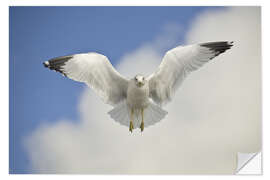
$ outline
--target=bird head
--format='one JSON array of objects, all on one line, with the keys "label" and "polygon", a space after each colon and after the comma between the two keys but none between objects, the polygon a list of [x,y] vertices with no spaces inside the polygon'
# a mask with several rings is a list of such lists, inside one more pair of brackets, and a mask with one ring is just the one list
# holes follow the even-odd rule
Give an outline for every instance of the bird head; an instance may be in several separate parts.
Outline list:
[{"label": "bird head", "polygon": [[142,87],[144,85],[146,81],[144,76],[140,75],[136,75],[134,78],[135,82],[138,87]]}]

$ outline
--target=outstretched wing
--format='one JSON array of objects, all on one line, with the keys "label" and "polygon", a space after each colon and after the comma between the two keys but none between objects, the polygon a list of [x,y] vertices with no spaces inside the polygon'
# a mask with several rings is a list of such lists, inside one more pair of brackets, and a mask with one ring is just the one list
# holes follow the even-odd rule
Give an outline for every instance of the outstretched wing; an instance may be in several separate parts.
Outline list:
[{"label": "outstretched wing", "polygon": [[109,61],[106,56],[96,53],[86,53],[84,54],[77,54],[73,55],[54,58],[50,60],[43,63],[45,67],[55,71],[59,72],[73,80],[86,83],[90,87],[99,95],[100,95],[104,102],[113,105],[117,104],[126,98],[127,87],[128,85],[128,80],[123,77],[114,69],[112,65]]},{"label": "outstretched wing", "polygon": [[186,76],[192,71],[196,70],[215,57],[222,53],[231,48],[233,42],[211,42],[207,43],[197,44],[185,46],[179,46],[175,48],[168,51],[165,55],[157,71],[151,75],[147,78],[149,82],[150,92],[150,96],[158,105],[163,105],[170,101],[174,93],[183,81]]}]

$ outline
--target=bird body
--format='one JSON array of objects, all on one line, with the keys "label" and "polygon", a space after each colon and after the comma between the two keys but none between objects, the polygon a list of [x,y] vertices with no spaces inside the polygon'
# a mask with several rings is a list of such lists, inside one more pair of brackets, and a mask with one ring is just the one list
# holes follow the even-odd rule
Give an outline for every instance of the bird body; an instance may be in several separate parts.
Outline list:
[{"label": "bird body", "polygon": [[137,86],[135,78],[140,77],[142,76],[138,75],[133,79],[131,79],[128,84],[127,95],[127,103],[130,109],[131,108],[137,109],[141,108],[145,108],[148,106],[149,102],[149,86],[148,81],[144,80],[140,83],[144,83],[142,85],[138,85]]},{"label": "bird body", "polygon": [[113,108],[108,114],[117,122],[128,127],[132,133],[133,129],[140,128],[142,132],[145,127],[152,125],[161,120],[167,115],[166,111],[162,109],[162,106],[169,102],[172,98],[175,92],[189,73],[196,70],[215,57],[231,48],[232,42],[223,41],[221,42],[213,42],[189,45],[187,46],[179,46],[168,51],[165,55],[159,67],[154,73],[147,77],[139,74],[131,79],[127,79],[118,73],[113,67],[106,56],[93,52],[59,57],[43,62],[44,66],[50,69],[61,73],[65,76],[77,81],[86,83],[90,87],[101,97],[104,102],[113,106]]}]

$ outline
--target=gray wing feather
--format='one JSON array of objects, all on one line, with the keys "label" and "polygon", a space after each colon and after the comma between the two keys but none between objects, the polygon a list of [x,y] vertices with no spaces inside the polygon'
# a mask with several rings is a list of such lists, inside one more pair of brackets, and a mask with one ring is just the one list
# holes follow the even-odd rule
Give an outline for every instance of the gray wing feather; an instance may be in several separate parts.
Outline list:
[{"label": "gray wing feather", "polygon": [[168,51],[165,55],[161,63],[156,72],[155,72],[147,78],[149,82],[150,93],[150,97],[152,98],[154,102],[160,105],[163,105],[170,101],[173,95],[188,74],[193,71],[196,70],[215,57],[222,53],[231,48],[233,42],[210,42],[206,43],[184,46],[179,46],[175,48]]},{"label": "gray wing feather", "polygon": [[114,69],[112,65],[109,61],[106,56],[96,53],[86,53],[84,54],[78,54],[67,56],[57,57],[43,63],[45,67],[50,68],[48,69],[54,70],[61,73],[71,79],[77,81],[86,83],[90,87],[102,98],[104,102],[113,105],[113,106],[119,103],[126,98],[127,87],[128,85],[128,80],[122,76]]}]

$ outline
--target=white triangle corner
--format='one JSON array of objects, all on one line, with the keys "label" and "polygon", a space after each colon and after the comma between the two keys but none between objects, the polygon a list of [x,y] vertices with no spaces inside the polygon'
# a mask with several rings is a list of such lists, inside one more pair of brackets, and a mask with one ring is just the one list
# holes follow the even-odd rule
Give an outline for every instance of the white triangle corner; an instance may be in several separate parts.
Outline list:
[{"label": "white triangle corner", "polygon": [[261,152],[249,153],[242,153],[238,152],[237,155],[237,167],[235,175],[236,174],[250,174],[257,175],[262,174],[261,159]]}]

